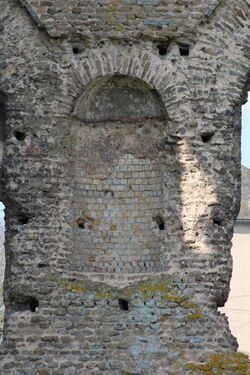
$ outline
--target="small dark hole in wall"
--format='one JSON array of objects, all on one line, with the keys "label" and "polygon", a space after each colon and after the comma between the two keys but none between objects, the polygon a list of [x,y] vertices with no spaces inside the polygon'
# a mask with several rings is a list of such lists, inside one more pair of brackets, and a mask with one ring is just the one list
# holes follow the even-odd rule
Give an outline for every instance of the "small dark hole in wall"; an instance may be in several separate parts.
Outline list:
[{"label": "small dark hole in wall", "polygon": [[158,214],[155,218],[155,220],[159,228],[159,230],[165,230],[165,224],[164,217],[160,214]]},{"label": "small dark hole in wall", "polygon": [[36,312],[36,311],[39,306],[39,301],[34,297],[29,296],[27,297],[22,298],[22,301],[15,302],[14,305],[15,310],[19,311],[23,311],[28,310],[32,312]]},{"label": "small dark hole in wall", "polygon": [[85,229],[85,220],[84,222],[83,218],[79,218],[77,221],[78,228],[81,229]]},{"label": "small dark hole in wall", "polygon": [[180,55],[183,56],[189,56],[190,48],[190,46],[188,45],[183,45],[185,44],[179,46]]},{"label": "small dark hole in wall", "polygon": [[28,223],[29,219],[27,216],[23,215],[21,216],[19,216],[18,219],[18,225],[24,225]]},{"label": "small dark hole in wall", "polygon": [[119,306],[121,310],[126,311],[130,310],[129,309],[129,302],[127,300],[123,299],[118,299]]},{"label": "small dark hole in wall", "polygon": [[15,131],[14,134],[15,138],[19,141],[23,141],[26,137],[26,134],[23,132],[19,131]]},{"label": "small dark hole in wall", "polygon": [[159,230],[164,230],[165,228],[165,223],[163,222],[159,224]]},{"label": "small dark hole in wall", "polygon": [[114,191],[112,190],[105,190],[104,193],[104,195],[110,197],[114,197]]},{"label": "small dark hole in wall", "polygon": [[76,46],[75,45],[72,49],[72,52],[75,54],[79,54],[80,53],[80,49]]},{"label": "small dark hole in wall", "polygon": [[209,132],[211,133],[205,133],[201,135],[201,138],[203,143],[209,143],[212,139],[214,135],[214,132]]},{"label": "small dark hole in wall", "polygon": [[218,226],[222,225],[222,219],[220,218],[214,218],[213,220],[213,224],[214,226]]},{"label": "small dark hole in wall", "polygon": [[158,48],[159,55],[161,56],[165,56],[167,54],[169,45],[169,42],[160,42],[162,43],[158,44],[157,48]]},{"label": "small dark hole in wall", "polygon": [[38,268],[45,268],[49,265],[44,263],[43,263],[39,263],[38,266]]},{"label": "small dark hole in wall", "polygon": [[33,298],[32,297],[29,304],[30,310],[30,311],[35,312],[39,305],[39,301],[37,299]]}]

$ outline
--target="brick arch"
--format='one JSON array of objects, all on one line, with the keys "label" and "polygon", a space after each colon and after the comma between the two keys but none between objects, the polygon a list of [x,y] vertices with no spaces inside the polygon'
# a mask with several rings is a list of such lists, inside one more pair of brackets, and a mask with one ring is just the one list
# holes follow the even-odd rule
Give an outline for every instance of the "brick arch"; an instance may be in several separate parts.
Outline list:
[{"label": "brick arch", "polygon": [[157,118],[166,119],[167,116],[164,104],[160,96],[156,90],[147,85],[141,80],[125,75],[105,76],[89,85],[79,99],[75,108],[75,115],[80,119],[86,122],[115,121],[129,121]]},{"label": "brick arch", "polygon": [[[176,166],[178,162],[177,149],[164,143],[169,133],[170,123],[168,110],[172,111],[171,102],[175,102],[176,87],[170,78],[175,76],[165,69],[163,63],[148,53],[132,56],[116,50],[116,55],[111,56],[97,53],[90,54],[88,60],[79,60],[74,66],[78,81],[80,94],[75,107],[75,114],[78,119],[73,130],[75,137],[75,153],[72,160],[74,175],[72,179],[72,211],[75,219],[72,234],[74,252],[71,259],[71,270],[88,274],[90,278],[104,274],[106,283],[110,276],[125,279],[131,274],[135,275],[165,272],[171,267],[170,254],[177,251],[182,232],[180,208],[181,207],[180,178]],[[121,100],[120,113],[117,106],[112,107],[112,100],[116,103],[115,95],[118,91],[127,104],[127,110]],[[177,209],[170,218],[170,201]],[[111,100],[101,100],[103,90],[105,99],[111,94]],[[162,73],[157,81],[153,76]],[[94,100],[98,105],[92,106]],[[121,90],[125,90],[124,97]],[[131,104],[130,99],[137,107]]]},{"label": "brick arch", "polygon": [[190,97],[190,93],[185,76],[179,72],[178,76],[174,71],[173,65],[170,61],[163,60],[153,53],[138,47],[128,48],[109,46],[98,50],[89,50],[84,57],[76,58],[72,65],[72,73],[75,79],[76,106],[80,98],[84,93],[88,86],[100,79],[106,76],[112,76],[119,75],[128,76],[132,78],[136,78],[142,81],[150,88],[156,90],[159,94],[164,104],[166,111],[170,117],[176,118],[176,104],[187,101]]}]

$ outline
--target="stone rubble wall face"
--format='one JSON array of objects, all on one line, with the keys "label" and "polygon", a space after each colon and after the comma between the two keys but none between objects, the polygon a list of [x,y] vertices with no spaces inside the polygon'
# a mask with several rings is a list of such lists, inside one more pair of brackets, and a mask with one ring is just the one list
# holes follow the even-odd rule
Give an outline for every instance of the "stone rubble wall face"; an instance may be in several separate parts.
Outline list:
[{"label": "stone rubble wall face", "polygon": [[[216,310],[227,300],[232,267],[230,251],[233,226],[240,206],[240,109],[249,72],[250,46],[249,24],[250,5],[247,0],[209,1],[67,1],[27,1],[1,0],[0,8],[0,89],[5,99],[4,121],[3,186],[2,199],[6,207],[6,268],[4,289],[5,309],[4,339],[0,349],[1,375],[55,375],[92,374],[123,375],[127,374],[158,375],[199,373],[186,364],[208,362],[211,354],[235,353],[238,344],[229,329],[227,318]],[[134,122],[107,121],[103,124],[83,122],[76,113],[78,106],[90,86],[99,80],[116,76],[126,76],[136,79],[157,92],[163,103],[167,114],[165,119],[146,119],[142,124],[157,122],[151,143],[139,138],[139,125]],[[108,212],[107,197],[114,211],[118,209],[118,223],[126,232],[131,224],[130,218],[140,218],[135,236],[137,245],[124,255],[119,253],[123,242],[116,227],[104,228],[100,237],[102,221],[93,222],[101,211]],[[157,199],[143,202],[145,196],[141,193],[130,217],[122,217],[119,206],[129,204],[128,176],[118,175],[120,166],[129,173],[130,160],[136,160],[141,169],[130,183],[132,190],[145,184],[138,179],[143,177]],[[99,149],[98,136],[113,140],[116,125],[118,141],[127,139],[127,128],[134,129],[133,144],[116,150],[117,142]],[[229,374],[245,374],[250,368],[232,359],[227,364]],[[149,221],[160,209],[165,221],[165,229],[158,232],[154,221]],[[116,196],[98,189],[113,190],[118,178],[118,186],[125,186],[124,196]],[[113,272],[106,263],[105,250],[113,255]],[[188,57],[180,54],[180,46],[184,43],[190,46]],[[149,181],[149,172],[161,173],[161,180]],[[159,42],[168,46],[166,55],[159,55]],[[154,171],[146,170],[147,160],[153,160],[150,166]],[[82,232],[78,219],[85,219]],[[112,242],[114,231],[117,243]],[[152,152],[154,143],[159,148]]]},{"label": "stone rubble wall face", "polygon": [[242,183],[241,190],[242,196],[241,203],[241,207],[238,219],[248,220],[250,216],[250,198],[249,200],[250,195],[250,191],[249,182],[250,174],[247,167],[246,167],[242,165],[242,171],[241,169],[242,175]]}]

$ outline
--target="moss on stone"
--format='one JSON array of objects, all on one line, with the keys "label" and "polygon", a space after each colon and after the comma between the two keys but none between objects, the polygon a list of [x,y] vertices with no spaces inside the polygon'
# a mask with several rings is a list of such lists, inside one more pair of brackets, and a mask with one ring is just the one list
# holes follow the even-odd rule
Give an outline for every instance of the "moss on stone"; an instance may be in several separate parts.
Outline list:
[{"label": "moss on stone", "polygon": [[186,367],[189,371],[188,373],[191,375],[199,374],[200,375],[211,375],[215,374],[222,375],[250,375],[250,364],[248,356],[244,354],[240,353],[235,353],[217,354],[215,353],[210,356],[210,361],[204,364],[190,363],[187,364]]},{"label": "moss on stone", "polygon": [[113,293],[112,295],[111,291],[106,291],[103,290],[99,291],[97,294],[96,292],[96,297],[102,299],[109,299],[113,297]]},{"label": "moss on stone", "polygon": [[64,291],[67,292],[85,293],[89,292],[88,291],[88,289],[80,284],[78,283],[64,283]]},{"label": "moss on stone", "polygon": [[190,321],[201,320],[205,319],[205,315],[201,311],[199,305],[190,300],[187,296],[180,295],[180,293],[176,285],[171,278],[168,278],[163,281],[161,280],[148,281],[128,286],[121,290],[102,284],[90,284],[85,280],[82,282],[74,282],[60,281],[59,283],[63,288],[65,292],[71,292],[79,294],[93,294],[96,299],[102,299],[106,300],[111,299],[125,298],[132,299],[136,295],[140,295],[143,301],[149,301],[158,297],[162,302],[162,307],[169,302],[174,303],[187,310],[187,319]]},{"label": "moss on stone", "polygon": [[187,318],[189,321],[198,320],[203,320],[205,319],[205,315],[202,313],[201,312],[199,308],[197,306],[195,309],[195,312],[190,314],[188,314]]},{"label": "moss on stone", "polygon": [[118,5],[118,0],[112,0],[112,3],[104,9],[106,10],[104,11],[112,12],[116,12],[119,4]]},{"label": "moss on stone", "polygon": [[197,306],[197,304],[191,301],[187,300],[188,301],[185,301],[182,303],[182,307],[188,309],[192,308],[196,308]]},{"label": "moss on stone", "polygon": [[[141,284],[138,288],[133,287],[133,290],[140,292],[144,300],[149,300],[155,297],[159,297],[165,302],[172,302],[177,304],[181,307],[188,310],[192,310],[193,311],[186,316],[189,321],[201,320],[205,320],[205,316],[201,311],[199,305],[189,300],[189,298],[185,296],[179,295],[179,291],[174,283],[171,279],[166,279],[168,280],[157,282],[158,281],[145,282]],[[132,293],[132,286],[130,290],[127,287],[127,292],[129,291],[131,297]]]},{"label": "moss on stone", "polygon": [[50,373],[49,369],[45,368],[41,369],[39,369],[37,373],[37,375],[50,375]]}]

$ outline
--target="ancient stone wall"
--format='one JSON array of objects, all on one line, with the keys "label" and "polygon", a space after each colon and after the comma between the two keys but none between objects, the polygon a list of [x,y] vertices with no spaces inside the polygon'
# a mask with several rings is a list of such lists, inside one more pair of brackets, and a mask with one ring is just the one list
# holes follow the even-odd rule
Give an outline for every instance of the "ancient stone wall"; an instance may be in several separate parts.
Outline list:
[{"label": "ancient stone wall", "polygon": [[207,1],[163,0],[100,1],[0,0],[0,121],[3,126],[2,199],[6,207],[6,266],[4,290],[5,308],[4,339],[0,350],[1,374],[56,375],[199,374],[225,370],[227,374],[248,374],[249,368],[246,356],[236,353],[237,343],[230,333],[226,317],[216,310],[227,301],[232,265],[230,250],[234,223],[238,213],[240,200],[240,108],[246,94],[250,61],[250,4],[248,0]]},{"label": "ancient stone wall", "polygon": [[242,183],[241,190],[242,194],[241,201],[241,206],[239,214],[238,219],[243,220],[248,220],[250,216],[250,202],[249,198],[250,194],[249,182],[250,176],[249,168],[248,168],[243,165],[242,166]]}]

